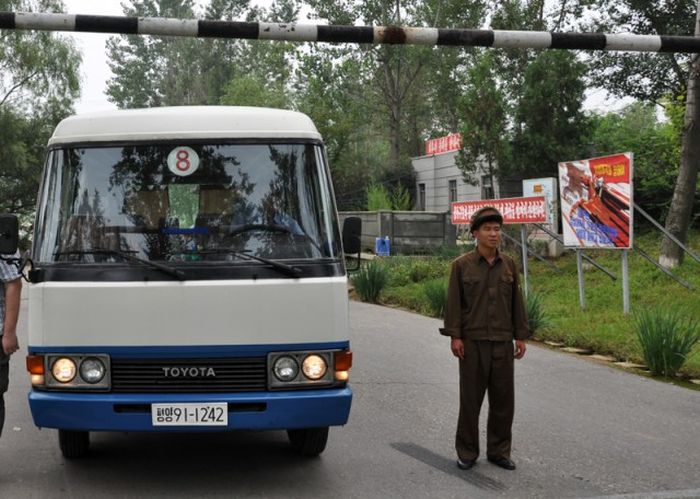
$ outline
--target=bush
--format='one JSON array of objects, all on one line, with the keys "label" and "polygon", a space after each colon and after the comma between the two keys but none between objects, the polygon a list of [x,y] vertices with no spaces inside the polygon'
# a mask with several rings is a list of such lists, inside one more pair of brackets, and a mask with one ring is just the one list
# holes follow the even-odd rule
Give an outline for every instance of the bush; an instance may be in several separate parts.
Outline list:
[{"label": "bush", "polygon": [[392,210],[392,204],[387,189],[382,184],[372,183],[367,189],[367,207],[368,211],[388,210]]},{"label": "bush", "polygon": [[700,331],[697,321],[689,317],[684,319],[679,312],[658,309],[640,311],[635,317],[636,335],[641,346],[645,362],[653,374],[668,377],[676,375],[688,358],[694,346],[700,342]]},{"label": "bush", "polygon": [[434,256],[443,259],[451,261],[459,257],[465,252],[465,248],[463,246],[454,244],[450,245],[445,244],[440,246],[436,251]]},{"label": "bush", "polygon": [[528,326],[531,334],[533,335],[540,330],[547,327],[549,323],[544,312],[542,302],[542,297],[539,293],[530,292],[527,297],[526,302],[526,309],[528,317]]},{"label": "bush", "polygon": [[411,281],[415,283],[430,279],[434,279],[444,277],[446,273],[446,267],[445,262],[434,258],[415,258],[410,263],[410,274],[409,274]]},{"label": "bush", "polygon": [[434,280],[428,281],[423,284],[423,290],[428,302],[429,309],[432,316],[440,318],[444,316],[444,310],[447,299],[448,282],[444,279],[436,279]]},{"label": "bush", "polygon": [[357,293],[364,302],[377,303],[381,292],[388,282],[389,274],[388,270],[379,260],[372,260],[366,265],[360,268],[351,279]]}]

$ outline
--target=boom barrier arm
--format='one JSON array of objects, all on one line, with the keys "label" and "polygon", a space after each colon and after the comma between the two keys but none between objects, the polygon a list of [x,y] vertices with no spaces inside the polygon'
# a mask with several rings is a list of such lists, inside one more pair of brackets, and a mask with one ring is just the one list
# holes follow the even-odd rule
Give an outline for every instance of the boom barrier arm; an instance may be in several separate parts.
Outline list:
[{"label": "boom barrier arm", "polygon": [[0,12],[0,29],[86,32],[143,35],[243,39],[278,40],[294,42],[430,45],[476,47],[551,49],[683,53],[700,53],[700,37],[682,36],[555,32],[519,31],[386,26],[355,26],[252,22],[141,17],[128,17],[51,13]]}]

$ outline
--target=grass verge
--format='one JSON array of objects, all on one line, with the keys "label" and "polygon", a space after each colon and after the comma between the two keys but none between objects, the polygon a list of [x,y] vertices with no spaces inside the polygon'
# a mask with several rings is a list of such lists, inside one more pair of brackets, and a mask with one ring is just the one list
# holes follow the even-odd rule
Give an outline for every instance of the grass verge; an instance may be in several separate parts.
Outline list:
[{"label": "grass verge", "polygon": [[[586,266],[584,273],[587,307],[582,311],[579,302],[575,253],[567,252],[554,263],[563,272],[557,273],[538,260],[530,260],[529,289],[538,295],[546,325],[537,331],[535,339],[561,342],[568,346],[590,349],[597,353],[612,356],[621,361],[644,363],[644,356],[635,333],[634,314],[642,310],[658,307],[669,310],[678,310],[684,317],[700,318],[700,265],[687,256],[684,264],[672,271],[694,286],[695,290],[688,290],[667,276],[636,253],[630,252],[629,263],[631,315],[623,315],[620,251],[605,251],[589,251],[585,253],[618,276],[614,281],[605,274],[591,266]],[[389,280],[382,292],[381,303],[411,310],[429,316],[434,315],[425,293],[423,281],[448,278],[450,259],[445,257],[426,258],[422,257],[393,257],[385,260],[389,271]],[[637,235],[635,244],[651,255],[658,255],[660,244],[658,233]],[[696,346],[681,370],[682,376],[700,378],[700,346]],[[700,253],[700,231],[691,233],[689,244],[694,253]],[[511,255],[518,262],[518,254],[514,251]]]}]

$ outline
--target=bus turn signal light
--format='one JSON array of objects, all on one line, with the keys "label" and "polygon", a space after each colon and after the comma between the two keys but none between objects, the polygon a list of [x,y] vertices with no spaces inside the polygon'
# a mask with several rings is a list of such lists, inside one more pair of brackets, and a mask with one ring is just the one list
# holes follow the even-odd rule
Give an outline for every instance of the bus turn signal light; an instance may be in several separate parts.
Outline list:
[{"label": "bus turn signal light", "polygon": [[352,359],[353,355],[351,350],[347,350],[338,352],[335,353],[335,371],[347,371],[351,369],[352,363]]},{"label": "bus turn signal light", "polygon": [[28,355],[26,358],[26,366],[29,373],[33,375],[44,375],[44,357],[36,355]]}]

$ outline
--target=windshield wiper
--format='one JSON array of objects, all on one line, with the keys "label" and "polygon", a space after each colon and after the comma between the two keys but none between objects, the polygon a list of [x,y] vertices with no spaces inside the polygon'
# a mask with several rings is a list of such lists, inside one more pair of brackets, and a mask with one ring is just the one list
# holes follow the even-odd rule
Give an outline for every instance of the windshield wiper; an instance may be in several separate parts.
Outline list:
[{"label": "windshield wiper", "polygon": [[291,266],[275,260],[257,256],[235,250],[225,249],[213,249],[209,250],[197,251],[196,254],[229,254],[233,256],[255,260],[268,265],[284,274],[295,278],[301,276],[302,270],[297,267]]},{"label": "windshield wiper", "polygon": [[94,248],[89,250],[67,251],[54,253],[54,256],[71,255],[79,255],[96,254],[113,255],[118,256],[126,260],[132,261],[144,264],[181,280],[185,280],[185,273],[172,267],[134,256],[124,251],[100,248]]}]

